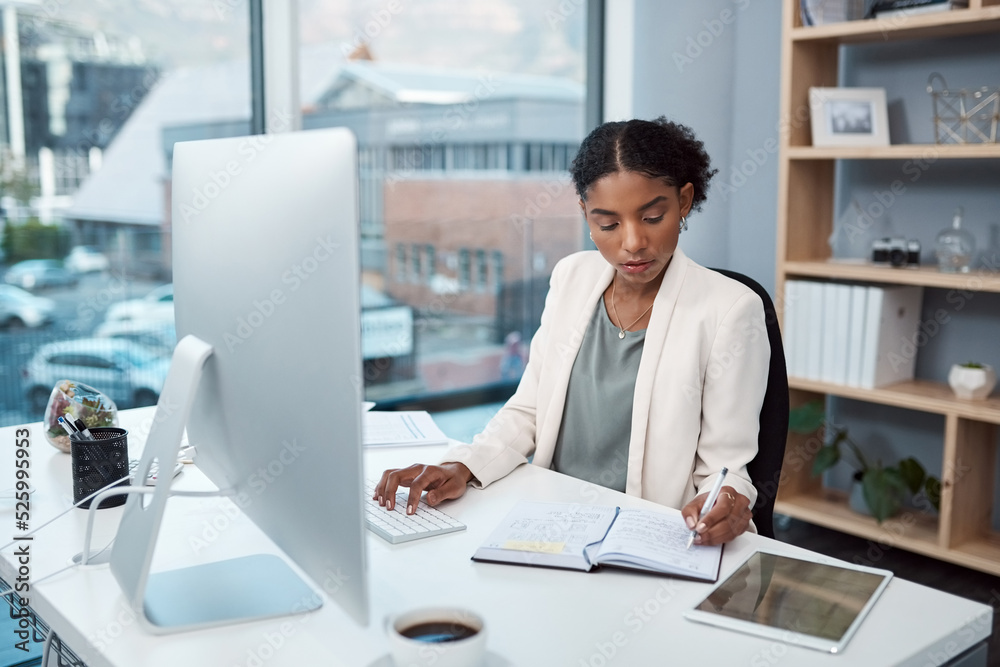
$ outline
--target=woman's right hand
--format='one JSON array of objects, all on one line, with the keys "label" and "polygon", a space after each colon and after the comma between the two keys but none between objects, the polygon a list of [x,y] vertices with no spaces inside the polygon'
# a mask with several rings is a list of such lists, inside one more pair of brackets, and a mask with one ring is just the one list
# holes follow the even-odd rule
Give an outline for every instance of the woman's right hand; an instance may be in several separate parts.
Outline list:
[{"label": "woman's right hand", "polygon": [[438,465],[415,464],[406,468],[385,470],[377,484],[373,498],[389,510],[394,509],[398,486],[410,487],[406,513],[412,514],[416,511],[422,492],[427,491],[426,501],[429,505],[434,506],[445,500],[459,498],[465,493],[469,481],[473,478],[473,474],[464,464],[456,462],[448,462]]}]

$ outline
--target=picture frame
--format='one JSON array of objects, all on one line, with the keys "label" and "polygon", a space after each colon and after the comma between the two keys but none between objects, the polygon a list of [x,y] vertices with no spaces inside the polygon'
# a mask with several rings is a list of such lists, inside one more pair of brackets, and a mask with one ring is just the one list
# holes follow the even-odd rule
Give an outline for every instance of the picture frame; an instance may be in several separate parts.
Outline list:
[{"label": "picture frame", "polygon": [[817,147],[840,146],[889,146],[889,138],[886,93],[884,88],[836,88],[810,87],[809,98],[812,138],[812,145]]}]

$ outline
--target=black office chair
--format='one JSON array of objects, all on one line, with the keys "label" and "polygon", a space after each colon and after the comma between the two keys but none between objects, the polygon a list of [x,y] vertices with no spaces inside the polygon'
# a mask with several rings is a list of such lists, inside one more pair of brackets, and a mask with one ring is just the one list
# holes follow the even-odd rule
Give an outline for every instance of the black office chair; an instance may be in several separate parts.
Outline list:
[{"label": "black office chair", "polygon": [[755,524],[760,535],[774,538],[773,511],[788,433],[789,405],[788,379],[777,314],[772,300],[764,288],[754,280],[737,272],[721,269],[712,269],[747,286],[761,298],[764,307],[766,328],[771,352],[767,384],[760,415],[757,455],[746,467],[758,494],[753,510]]}]

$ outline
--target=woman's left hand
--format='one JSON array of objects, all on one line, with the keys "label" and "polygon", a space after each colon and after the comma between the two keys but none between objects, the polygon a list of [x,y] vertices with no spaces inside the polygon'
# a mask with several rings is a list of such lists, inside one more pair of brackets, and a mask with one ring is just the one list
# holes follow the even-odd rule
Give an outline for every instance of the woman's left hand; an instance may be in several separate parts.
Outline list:
[{"label": "woman's left hand", "polygon": [[697,496],[681,510],[688,528],[698,531],[698,535],[693,542],[698,545],[718,545],[729,541],[746,531],[752,516],[749,499],[730,486],[723,486],[713,507],[704,518],[699,519],[702,507],[709,494],[704,493]]}]

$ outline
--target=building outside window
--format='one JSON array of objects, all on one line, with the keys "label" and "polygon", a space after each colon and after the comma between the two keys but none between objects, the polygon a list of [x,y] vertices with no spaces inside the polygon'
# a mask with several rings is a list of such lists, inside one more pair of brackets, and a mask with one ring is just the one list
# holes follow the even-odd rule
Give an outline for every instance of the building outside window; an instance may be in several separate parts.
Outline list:
[{"label": "building outside window", "polygon": [[[562,0],[403,3],[388,27],[369,35],[379,5],[369,0],[299,0],[298,67],[302,130],[346,126],[358,137],[362,306],[409,308],[421,333],[412,349],[365,392],[374,401],[408,400],[496,383],[504,338],[512,329],[527,335],[536,326],[541,304],[525,287],[545,279],[557,259],[581,248],[579,221],[566,167],[584,134],[585,6],[566,13]],[[176,141],[251,134],[249,3],[191,3],[186,0],[161,0],[156,3],[59,3],[58,16],[48,16],[46,3],[11,5],[4,10],[5,30],[18,35],[18,55],[6,47],[0,127],[0,161],[13,178],[3,200],[6,260],[66,257],[73,246],[85,244],[107,260],[110,268],[88,274],[58,299],[54,326],[5,334],[0,343],[0,424],[24,423],[41,418],[30,406],[18,372],[43,342],[92,336],[114,303],[136,299],[171,281],[171,155]],[[477,354],[476,372],[454,370]],[[499,298],[505,272],[512,296]],[[563,185],[561,195],[551,195],[553,182]],[[532,260],[539,251],[548,259],[540,265]]]},{"label": "building outside window", "polygon": [[465,290],[469,289],[471,282],[471,269],[470,265],[471,261],[471,257],[469,249],[465,248],[460,248],[458,254],[458,282],[460,289]]},{"label": "building outside window", "polygon": [[475,254],[476,260],[476,291],[485,291],[488,283],[488,268],[486,251],[483,249],[477,249]]},{"label": "building outside window", "polygon": [[396,282],[405,282],[407,275],[407,246],[402,243],[397,243],[396,246],[395,269],[395,276]]},{"label": "building outside window", "polygon": [[492,250],[491,255],[493,270],[493,286],[495,291],[499,291],[503,285],[504,279],[504,257],[502,252],[498,250]]},{"label": "building outside window", "polygon": [[[50,289],[45,295],[55,302],[51,324],[36,327],[31,320],[18,330],[0,330],[0,426],[41,420],[43,414],[30,398],[53,388],[36,386],[20,372],[45,343],[93,337],[114,305],[138,299],[171,282],[170,156],[181,126],[197,125],[202,136],[236,136],[250,133],[249,5],[245,3],[192,3],[182,0],[160,0],[156,3],[110,2],[5,3],[0,13],[5,37],[2,47],[5,75],[0,82],[0,169],[3,173],[0,273],[21,260],[44,259],[69,260],[76,283]],[[134,319],[134,336],[143,328],[163,334],[164,350],[169,350],[173,328],[148,319]]]},{"label": "building outside window", "polygon": [[411,269],[410,278],[410,282],[418,284],[422,281],[423,277],[422,260],[422,246],[418,244],[412,244],[410,248]]},{"label": "building outside window", "polygon": [[436,265],[436,256],[435,247],[429,244],[424,246],[426,270],[427,282],[430,284],[437,272]]}]

